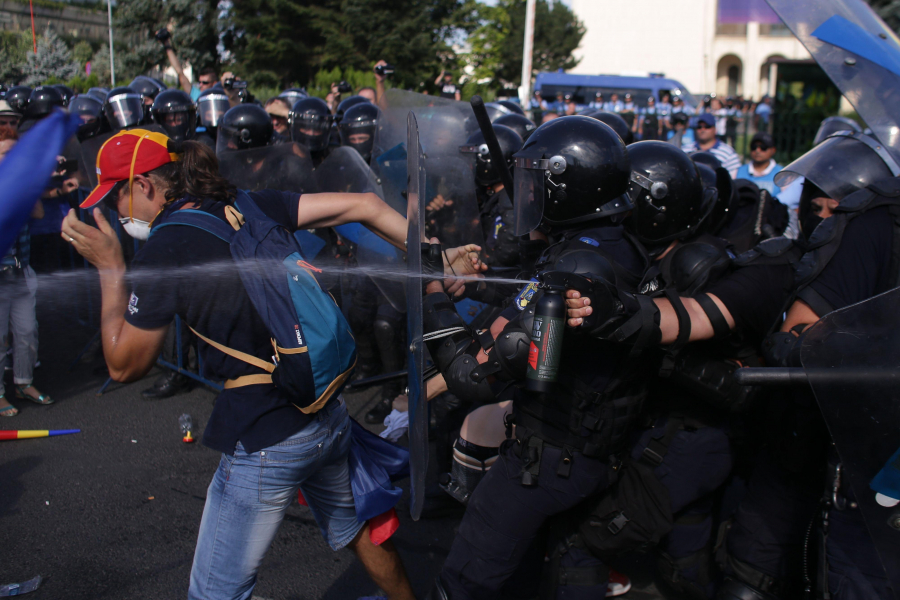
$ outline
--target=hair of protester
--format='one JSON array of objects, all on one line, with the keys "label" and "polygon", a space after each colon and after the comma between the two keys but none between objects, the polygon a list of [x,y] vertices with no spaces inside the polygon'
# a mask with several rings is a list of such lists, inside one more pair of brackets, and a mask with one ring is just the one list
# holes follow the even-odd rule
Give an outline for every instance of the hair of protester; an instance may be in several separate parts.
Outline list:
[{"label": "hair of protester", "polygon": [[[183,141],[177,151],[181,159],[168,163],[143,174],[163,190],[167,205],[186,196],[201,199],[209,199],[232,204],[236,196],[237,188],[226,180],[219,172],[218,160],[213,150],[203,143],[194,141]],[[108,206],[114,211],[122,190],[127,189],[128,180],[124,180],[117,183],[110,194],[106,196]]]},{"label": "hair of protester", "polygon": [[214,78],[218,80],[219,76],[218,70],[215,67],[209,66],[205,67],[199,71],[198,76],[210,75],[214,77]]},{"label": "hair of protester", "polygon": [[357,91],[357,95],[358,95],[364,90],[370,90],[374,93],[376,93],[376,90],[373,88],[369,86],[364,86],[358,89]]},{"label": "hair of protester", "polygon": [[9,126],[0,126],[0,141],[13,140],[15,141],[19,139],[19,135],[17,129],[13,127]]}]

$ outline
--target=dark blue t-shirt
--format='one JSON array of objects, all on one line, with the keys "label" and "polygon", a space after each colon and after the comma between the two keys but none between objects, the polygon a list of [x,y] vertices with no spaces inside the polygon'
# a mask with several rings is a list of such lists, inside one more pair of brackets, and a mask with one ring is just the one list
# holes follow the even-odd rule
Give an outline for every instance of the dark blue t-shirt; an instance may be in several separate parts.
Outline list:
[{"label": "dark blue t-shirt", "polygon": [[[269,333],[246,292],[234,264],[228,244],[217,237],[197,228],[173,225],[155,230],[134,258],[129,276],[132,285],[126,321],[137,328],[150,329],[166,326],[177,316],[205,337],[234,349],[270,362],[272,351]],[[282,441],[305,426],[312,417],[301,412],[273,385],[252,385],[222,391],[218,396],[203,436],[204,445],[232,455],[239,440],[248,452],[254,452]],[[199,340],[198,347],[203,366],[203,376],[213,380],[224,380],[262,373],[261,369],[230,357]],[[299,195],[291,193],[265,190],[250,193],[251,197],[268,216],[292,231],[297,228]],[[224,219],[225,204],[209,200],[196,200],[196,207]],[[168,211],[184,206],[185,202],[176,202]]]}]

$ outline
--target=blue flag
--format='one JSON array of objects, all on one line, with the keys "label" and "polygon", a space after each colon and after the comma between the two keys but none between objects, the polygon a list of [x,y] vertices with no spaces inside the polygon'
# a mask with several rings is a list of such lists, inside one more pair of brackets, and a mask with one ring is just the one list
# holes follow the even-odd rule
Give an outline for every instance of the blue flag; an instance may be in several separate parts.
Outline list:
[{"label": "blue flag", "polygon": [[32,127],[13,147],[0,162],[0,188],[3,192],[0,202],[0,256],[5,255],[17,238],[21,229],[28,219],[35,204],[45,190],[53,173],[57,168],[57,159],[69,138],[74,134],[81,123],[80,116],[57,109],[50,115]]}]

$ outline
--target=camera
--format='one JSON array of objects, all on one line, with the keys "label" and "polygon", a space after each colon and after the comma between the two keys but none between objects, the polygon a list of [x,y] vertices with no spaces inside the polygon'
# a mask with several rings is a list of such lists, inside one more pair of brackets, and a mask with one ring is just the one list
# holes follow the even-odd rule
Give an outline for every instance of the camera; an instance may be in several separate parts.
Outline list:
[{"label": "camera", "polygon": [[386,76],[393,75],[395,71],[395,66],[388,64],[384,65],[379,65],[374,68],[375,73],[381,76]]},{"label": "camera", "polygon": [[353,89],[349,83],[345,81],[342,81],[337,84],[338,93],[343,94],[352,93]]},{"label": "camera", "polygon": [[233,77],[229,77],[223,81],[223,87],[227,90],[245,90],[248,86],[248,82],[241,80],[237,80]]},{"label": "camera", "polygon": [[171,34],[166,28],[162,28],[155,33],[155,37],[158,41],[162,42],[166,42],[171,38]]}]

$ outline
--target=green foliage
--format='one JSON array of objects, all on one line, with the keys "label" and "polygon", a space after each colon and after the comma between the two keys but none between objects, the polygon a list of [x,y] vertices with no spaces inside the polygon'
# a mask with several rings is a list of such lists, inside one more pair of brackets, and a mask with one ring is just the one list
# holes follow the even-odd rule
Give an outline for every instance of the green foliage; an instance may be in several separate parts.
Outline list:
[{"label": "green foliage", "polygon": [[90,43],[84,41],[80,41],[75,44],[72,50],[73,58],[83,67],[89,61],[90,61],[94,53],[94,50]]},{"label": "green foliage", "polygon": [[80,73],[80,65],[72,59],[72,54],[66,45],[53,31],[48,29],[38,40],[37,53],[27,52],[27,61],[23,70],[26,85],[34,86],[38,85],[51,77],[56,77],[62,82],[71,78]]},{"label": "green foliage", "polygon": [[[526,0],[499,0],[495,6],[478,5],[476,9],[478,26],[468,38],[473,52],[467,57],[467,62],[473,69],[476,82],[494,81],[494,89],[507,85],[519,85],[521,81],[522,58]],[[537,0],[536,9],[532,73],[570,69],[578,64],[571,53],[578,47],[586,29],[567,5],[559,1]]]},{"label": "green foliage", "polygon": [[[116,79],[127,84],[134,76],[145,73],[158,64],[168,64],[164,49],[152,34],[165,27],[169,29],[173,44],[181,61],[189,63],[195,70],[218,63],[218,55],[216,47],[218,41],[217,28],[218,0],[119,0],[114,17],[117,40],[115,57]],[[120,50],[118,40],[127,41]]]},{"label": "green foliage", "polygon": [[80,75],[73,78],[66,82],[66,85],[71,88],[77,93],[83,93],[93,87],[102,87],[99,78],[96,73],[93,73],[88,76],[84,76]]},{"label": "green foliage", "polygon": [[[109,50],[108,46],[101,46],[94,54],[91,60],[91,77],[96,77],[99,83],[98,87],[111,87],[110,61]],[[117,43],[115,50],[118,58],[120,48]]]},{"label": "green foliage", "polygon": [[24,79],[23,68],[27,59],[27,54],[32,48],[32,42],[30,33],[13,31],[0,31],[0,81],[9,84],[17,84]]},{"label": "green foliage", "polygon": [[335,68],[344,73],[356,71],[368,74],[376,61],[383,59],[397,67],[393,83],[399,87],[419,89],[429,86],[443,66],[456,66],[456,59],[449,42],[456,30],[456,24],[465,17],[466,2],[458,0],[242,0],[232,4],[225,14],[222,26],[224,48],[234,56],[234,71],[255,85],[271,85],[274,78],[283,88],[294,82],[319,89],[327,84],[316,80],[316,73],[323,70],[333,73]]}]

